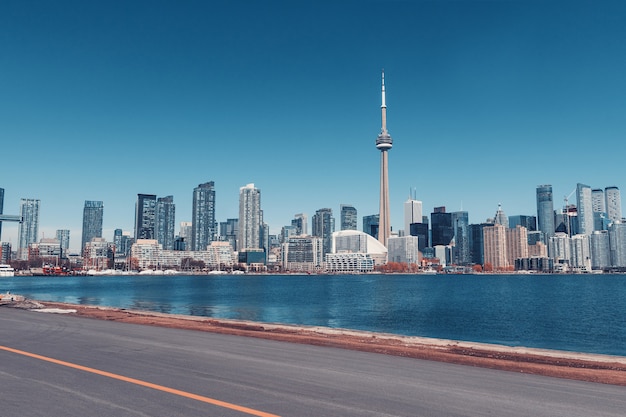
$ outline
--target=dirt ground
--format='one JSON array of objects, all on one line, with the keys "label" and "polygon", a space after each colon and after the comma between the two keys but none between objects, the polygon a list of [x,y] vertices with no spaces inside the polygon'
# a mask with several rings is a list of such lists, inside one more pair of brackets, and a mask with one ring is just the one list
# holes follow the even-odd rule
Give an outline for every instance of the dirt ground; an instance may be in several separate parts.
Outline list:
[{"label": "dirt ground", "polygon": [[152,312],[101,307],[76,305],[48,302],[41,302],[46,309],[76,310],[68,314],[95,319],[236,335],[297,343],[348,349],[495,369],[616,385],[626,386],[626,357],[602,355],[582,354],[571,352],[509,347],[476,343],[403,336],[318,327],[286,325],[215,319],[204,317],[163,314]]}]

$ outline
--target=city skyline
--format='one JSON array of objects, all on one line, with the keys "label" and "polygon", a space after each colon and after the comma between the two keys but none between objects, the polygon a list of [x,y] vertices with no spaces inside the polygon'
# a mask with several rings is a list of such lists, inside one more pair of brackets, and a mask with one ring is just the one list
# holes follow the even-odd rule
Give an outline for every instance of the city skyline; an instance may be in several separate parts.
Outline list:
[{"label": "city skyline", "polygon": [[[580,182],[593,188],[624,187],[626,174],[618,172],[624,148],[625,70],[624,47],[626,7],[622,2],[371,2],[322,2],[308,5],[272,1],[262,6],[245,0],[217,6],[194,3],[179,5],[136,2],[126,7],[65,1],[32,9],[21,2],[3,3],[0,22],[12,41],[5,45],[2,111],[4,214],[19,214],[20,199],[40,199],[40,236],[54,237],[57,229],[70,229],[73,249],[81,236],[83,201],[104,201],[103,236],[110,241],[116,228],[132,232],[134,205],[138,193],[174,197],[177,224],[192,219],[191,191],[200,182],[215,181],[217,222],[238,217],[238,188],[253,181],[263,191],[264,219],[274,235],[298,213],[312,214],[325,206],[337,213],[342,203],[356,207],[360,217],[378,214],[379,158],[371,146],[379,126],[380,69],[385,68],[394,137],[398,140],[389,156],[391,227],[403,230],[403,204],[413,188],[426,213],[439,206],[469,212],[471,224],[493,216],[499,202],[508,215],[536,215],[535,186],[551,183],[557,210]],[[17,246],[17,223],[3,223],[3,240]],[[383,3],[387,30],[377,32]]]}]

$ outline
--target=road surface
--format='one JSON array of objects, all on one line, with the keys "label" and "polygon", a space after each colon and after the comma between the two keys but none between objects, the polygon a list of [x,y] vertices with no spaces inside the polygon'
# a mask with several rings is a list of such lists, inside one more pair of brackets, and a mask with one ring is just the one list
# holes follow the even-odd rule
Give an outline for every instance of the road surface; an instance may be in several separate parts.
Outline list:
[{"label": "road surface", "polygon": [[112,322],[0,307],[0,416],[226,416],[295,416],[499,416],[623,416],[626,409],[626,389],[622,387],[552,378],[331,348],[287,343],[253,338]]}]

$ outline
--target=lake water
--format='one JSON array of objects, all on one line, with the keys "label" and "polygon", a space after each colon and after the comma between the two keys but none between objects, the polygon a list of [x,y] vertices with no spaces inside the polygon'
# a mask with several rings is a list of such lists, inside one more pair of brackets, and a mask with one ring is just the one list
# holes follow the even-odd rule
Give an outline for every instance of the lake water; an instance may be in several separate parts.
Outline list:
[{"label": "lake water", "polygon": [[312,325],[438,338],[626,356],[626,275],[375,275],[236,275],[71,277],[20,277],[0,279],[0,292],[9,291],[35,299],[80,304],[109,306],[171,313],[266,322]]}]

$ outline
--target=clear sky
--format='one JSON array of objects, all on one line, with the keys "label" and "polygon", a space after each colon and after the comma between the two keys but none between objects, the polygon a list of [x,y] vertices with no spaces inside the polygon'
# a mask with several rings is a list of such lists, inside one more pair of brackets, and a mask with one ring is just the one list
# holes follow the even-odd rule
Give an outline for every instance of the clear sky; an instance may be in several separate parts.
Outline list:
[{"label": "clear sky", "polygon": [[[19,198],[41,199],[40,233],[52,238],[57,229],[71,229],[71,249],[79,247],[84,200],[104,201],[104,237],[110,239],[116,227],[132,232],[137,193],[175,196],[177,222],[190,221],[193,187],[215,180],[217,221],[238,216],[238,188],[252,182],[262,191],[262,208],[273,235],[296,214],[330,206],[338,220],[340,203],[355,205],[360,217],[378,212],[380,152],[374,146],[380,127],[380,71],[385,68],[389,131],[395,141],[388,157],[393,230],[403,228],[403,204],[414,187],[427,215],[436,206],[446,206],[448,211],[467,210],[472,224],[494,215],[499,202],[507,215],[536,214],[535,186],[553,184],[556,209],[579,182],[602,188],[615,185],[626,191],[626,1],[415,1],[320,0],[312,1],[126,1],[58,1],[4,0],[0,5],[0,187],[5,189],[4,214],[19,214]],[[2,239],[17,245],[17,224],[4,223]]]}]

